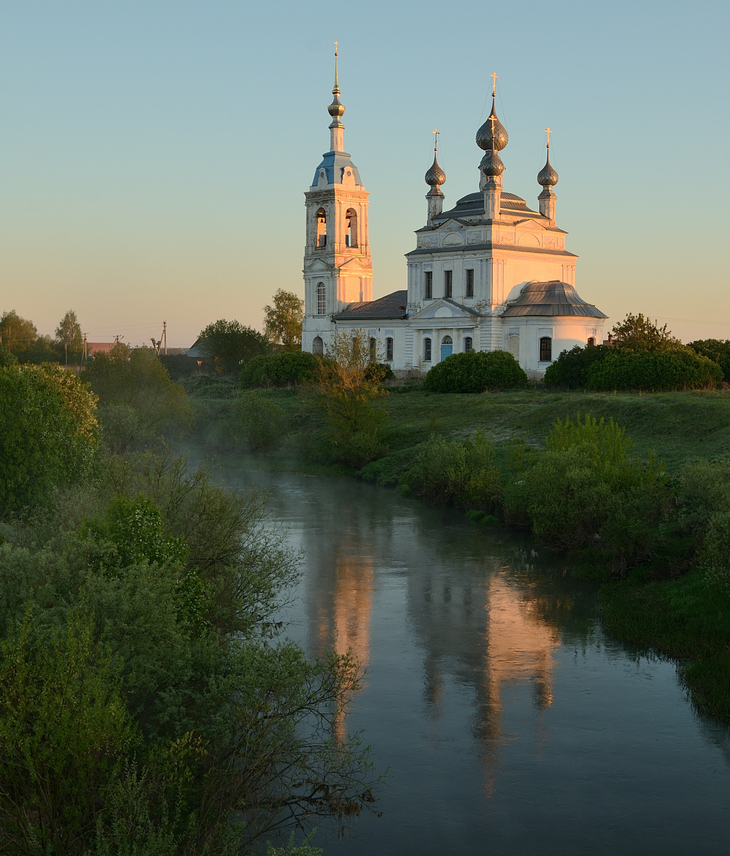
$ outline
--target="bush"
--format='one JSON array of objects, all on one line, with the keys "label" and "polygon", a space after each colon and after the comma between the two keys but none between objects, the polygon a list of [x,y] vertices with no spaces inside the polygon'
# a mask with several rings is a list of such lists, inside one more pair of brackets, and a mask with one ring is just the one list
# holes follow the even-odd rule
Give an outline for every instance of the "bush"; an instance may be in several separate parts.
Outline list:
[{"label": "bush", "polygon": [[252,452],[262,452],[269,451],[279,446],[287,433],[289,426],[287,414],[282,407],[259,393],[252,391],[243,393],[236,404],[235,410],[239,429],[247,445]]},{"label": "bush", "polygon": [[557,547],[564,549],[594,547],[611,555],[615,571],[623,571],[628,561],[646,557],[660,536],[657,529],[664,516],[671,498],[669,482],[660,463],[653,458],[644,463],[630,454],[631,442],[617,424],[578,415],[576,420],[557,421],[546,440],[546,450],[535,455],[509,492],[515,515],[524,515],[529,521],[534,533]]},{"label": "bush", "polygon": [[120,342],[108,354],[99,354],[90,362],[80,376],[99,397],[101,422],[105,439],[113,451],[120,452],[135,446],[142,447],[153,442],[163,435],[169,438],[179,438],[190,430],[193,420],[193,412],[183,388],[171,381],[168,371],[152,351],[142,348],[131,350]]},{"label": "bush", "polygon": [[504,351],[483,352],[479,351],[471,351],[466,353],[453,354],[429,370],[424,381],[424,390],[440,393],[479,393],[490,390],[522,389],[529,385],[527,376],[512,355]]},{"label": "bush", "polygon": [[465,440],[447,439],[434,433],[422,448],[415,461],[402,478],[402,485],[436,503],[451,504],[472,509],[491,509],[495,507],[501,494],[501,478],[495,460],[494,448],[483,432],[478,432],[473,438]]},{"label": "bush", "polygon": [[87,390],[73,373],[56,366],[7,366],[0,369],[0,512],[51,501],[54,488],[74,483],[88,474],[93,463],[98,442],[98,431],[95,409],[96,397]]},{"label": "bush", "polygon": [[564,351],[558,357],[546,370],[544,378],[545,387],[552,388],[581,389],[586,387],[588,370],[595,363],[604,359],[613,352],[612,348],[603,345],[583,347],[578,344],[571,349]]},{"label": "bush", "polygon": [[240,374],[240,379],[244,388],[267,387],[280,387],[298,385],[314,382],[318,376],[319,367],[317,358],[309,352],[297,351],[290,351],[269,355],[261,355],[254,357],[245,364]]},{"label": "bush", "polygon": [[697,557],[699,567],[704,571],[707,581],[712,584],[719,586],[726,592],[730,591],[730,510],[716,511],[710,516],[705,536],[700,550]]},{"label": "bush", "polygon": [[706,339],[708,340],[699,340],[688,343],[687,347],[691,349],[697,353],[710,359],[719,365],[723,373],[723,381],[730,383],[730,340]]},{"label": "bush", "polygon": [[614,351],[588,368],[586,388],[598,391],[621,390],[667,391],[712,388],[722,381],[722,370],[717,364],[687,348],[677,348],[671,350],[644,352]]}]

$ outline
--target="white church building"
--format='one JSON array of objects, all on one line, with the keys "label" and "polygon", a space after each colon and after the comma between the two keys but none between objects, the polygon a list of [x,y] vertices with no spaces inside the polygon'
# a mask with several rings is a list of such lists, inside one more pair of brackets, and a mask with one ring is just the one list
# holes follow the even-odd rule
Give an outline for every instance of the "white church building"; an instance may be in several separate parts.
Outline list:
[{"label": "white church building", "polygon": [[424,372],[454,352],[508,350],[530,376],[540,377],[554,358],[576,344],[601,343],[605,314],[579,297],[574,287],[577,256],[565,249],[566,232],[555,225],[556,196],[553,190],[559,176],[550,163],[549,135],[546,164],[538,174],[538,211],[530,210],[524,199],[503,190],[501,152],[508,144],[508,134],[496,115],[493,86],[491,114],[475,136],[481,150],[479,190],[462,197],[453,208],[444,211],[444,173],[438,163],[436,144],[433,163],[424,176],[427,186],[427,223],[416,231],[416,247],[407,254],[407,288],[372,300],[372,266],[368,234],[368,194],[345,146],[336,54],[334,99],[330,106],[330,148],[317,168],[306,198],[306,245],[304,259],[305,302],[302,350],[325,353],[335,330],[362,331],[370,338],[371,348],[397,372]]}]

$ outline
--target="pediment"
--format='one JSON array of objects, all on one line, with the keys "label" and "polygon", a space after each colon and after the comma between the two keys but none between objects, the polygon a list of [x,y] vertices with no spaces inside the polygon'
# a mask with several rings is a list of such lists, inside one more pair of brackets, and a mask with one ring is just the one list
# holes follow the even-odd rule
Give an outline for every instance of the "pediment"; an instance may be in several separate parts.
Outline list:
[{"label": "pediment", "polygon": [[463,307],[451,301],[443,299],[437,299],[420,311],[411,317],[414,320],[428,320],[447,319],[452,320],[457,319],[466,319],[473,322],[476,316]]},{"label": "pediment", "polygon": [[331,272],[331,265],[327,264],[324,260],[317,258],[313,259],[308,266],[308,270],[312,272]]},{"label": "pediment", "polygon": [[457,220],[453,219],[448,219],[439,227],[439,231],[444,232],[453,232],[461,230],[464,228],[463,224]]}]

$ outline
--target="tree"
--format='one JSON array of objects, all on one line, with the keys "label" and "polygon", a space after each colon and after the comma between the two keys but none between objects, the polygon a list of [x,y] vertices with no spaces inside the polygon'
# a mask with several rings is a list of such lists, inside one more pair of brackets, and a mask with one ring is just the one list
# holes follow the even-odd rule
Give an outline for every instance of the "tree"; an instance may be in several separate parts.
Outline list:
[{"label": "tree", "polygon": [[53,488],[77,481],[87,474],[92,464],[97,441],[96,397],[86,389],[75,375],[57,366],[9,366],[0,369],[0,508],[0,512],[45,503],[50,500]]},{"label": "tree", "polygon": [[683,347],[681,342],[671,334],[666,324],[662,327],[658,327],[658,321],[654,321],[640,313],[636,315],[628,313],[623,321],[614,326],[611,332],[614,346],[619,349],[631,351],[647,351],[668,350]]},{"label": "tree", "polygon": [[383,411],[374,407],[373,402],[385,393],[380,386],[388,367],[378,363],[376,355],[372,352],[370,341],[364,330],[357,330],[353,335],[343,330],[336,330],[331,343],[327,348],[326,357],[320,362],[319,397],[328,424],[330,445],[338,460],[356,468],[362,466],[382,451],[382,431],[387,417]]},{"label": "tree", "polygon": [[30,320],[20,317],[15,310],[4,312],[0,320],[0,344],[2,344],[22,361],[35,342],[38,336],[36,327]]},{"label": "tree", "polygon": [[97,354],[81,374],[82,379],[90,384],[93,391],[99,398],[99,412],[106,442],[114,451],[119,452],[156,441],[160,435],[181,436],[190,429],[193,419],[192,409],[183,388],[171,380],[168,372],[153,352],[143,348],[132,350],[122,343],[117,343],[108,354]]},{"label": "tree", "polygon": [[55,332],[55,342],[63,354],[65,359],[65,364],[68,365],[68,354],[80,356],[83,348],[83,338],[81,328],[77,318],[76,314],[73,310],[69,310],[60,322]]},{"label": "tree", "polygon": [[278,289],[273,298],[273,306],[264,306],[265,320],[265,334],[273,344],[281,344],[286,351],[297,350],[301,348],[301,342],[304,302],[293,293]]},{"label": "tree", "polygon": [[730,381],[730,340],[726,340],[707,339],[705,340],[699,340],[688,343],[687,347],[699,354],[707,357],[717,363],[721,368],[723,372],[723,378],[726,383]]},{"label": "tree", "polygon": [[267,353],[269,349],[269,341],[265,336],[252,328],[241,324],[237,321],[218,320],[204,328],[199,335],[199,346],[202,353],[213,361],[216,372],[222,374],[233,374],[238,372],[240,365],[255,356]]}]

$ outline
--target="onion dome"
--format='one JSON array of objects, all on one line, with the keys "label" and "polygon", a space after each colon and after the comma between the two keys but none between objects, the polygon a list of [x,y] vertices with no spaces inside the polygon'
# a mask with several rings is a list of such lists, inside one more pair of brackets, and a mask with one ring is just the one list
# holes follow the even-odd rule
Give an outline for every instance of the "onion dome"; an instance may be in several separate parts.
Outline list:
[{"label": "onion dome", "polygon": [[479,147],[486,151],[493,149],[497,151],[503,150],[506,146],[508,142],[508,133],[497,117],[496,112],[494,94],[491,113],[484,124],[478,130],[476,136],[476,142]]},{"label": "onion dome", "polygon": [[343,115],[345,111],[345,106],[340,102],[339,97],[341,93],[338,81],[338,55],[337,42],[335,42],[336,47],[335,54],[335,65],[334,86],[332,92],[334,97],[333,102],[329,105],[328,110],[330,115],[336,123]]},{"label": "onion dome", "polygon": [[435,153],[433,163],[425,175],[425,183],[432,187],[439,187],[445,183],[446,179],[446,175],[437,162],[437,157]]},{"label": "onion dome", "polygon": [[329,114],[335,119],[340,119],[343,115],[345,111],[345,106],[340,102],[339,97],[340,91],[337,87],[333,92],[334,98],[333,102],[328,107]]},{"label": "onion dome", "polygon": [[558,183],[559,177],[557,172],[550,163],[549,156],[549,148],[548,146],[547,155],[547,160],[545,166],[540,171],[537,176],[537,182],[545,188],[552,187]]},{"label": "onion dome", "polygon": [[505,168],[503,163],[496,150],[492,149],[487,150],[480,163],[480,169],[484,174],[486,176],[500,176],[503,172]]}]

